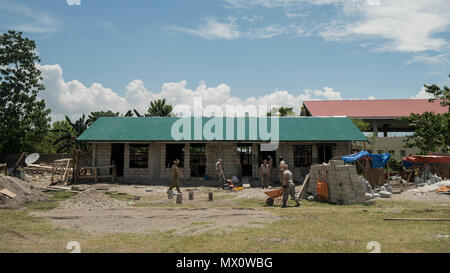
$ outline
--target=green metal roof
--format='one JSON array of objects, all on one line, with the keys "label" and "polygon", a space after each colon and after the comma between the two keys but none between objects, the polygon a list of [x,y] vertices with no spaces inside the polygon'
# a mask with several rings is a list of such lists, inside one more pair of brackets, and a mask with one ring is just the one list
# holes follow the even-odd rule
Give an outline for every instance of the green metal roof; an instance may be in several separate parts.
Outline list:
[{"label": "green metal roof", "polygon": [[[273,119],[278,119],[279,129],[279,141],[367,141],[367,139],[348,117],[303,117],[257,118],[253,117],[243,118],[233,118],[229,117],[223,118],[204,118],[150,117],[101,117],[84,132],[78,137],[77,141],[99,142],[129,142],[152,141],[207,141],[211,140],[236,141],[269,141],[268,136],[260,133],[260,125],[263,125],[263,132],[271,133]],[[218,127],[223,124],[223,132],[218,134],[216,139],[201,133],[197,133],[202,131],[197,129],[210,125],[217,121]],[[172,136],[172,126],[181,123],[185,123],[187,130],[178,126],[178,132],[186,132],[187,137],[182,139]],[[237,128],[241,128],[240,132],[243,132],[242,128],[245,128],[245,136],[237,133]],[[249,130],[250,124],[257,124],[257,129]],[[214,132],[215,125],[211,130],[205,130]],[[196,135],[193,128],[197,128]],[[189,131],[189,122],[190,124],[190,134]]]}]

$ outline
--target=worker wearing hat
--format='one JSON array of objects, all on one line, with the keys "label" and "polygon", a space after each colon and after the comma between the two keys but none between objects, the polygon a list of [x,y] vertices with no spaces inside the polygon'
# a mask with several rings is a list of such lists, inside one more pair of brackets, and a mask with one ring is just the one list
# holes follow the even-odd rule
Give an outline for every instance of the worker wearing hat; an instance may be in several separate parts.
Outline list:
[{"label": "worker wearing hat", "polygon": [[180,193],[181,193],[179,186],[178,178],[180,177],[184,177],[183,175],[178,168],[178,166],[180,162],[180,160],[176,159],[173,163],[172,168],[171,166],[172,183],[167,192],[171,191],[174,188],[176,188],[179,194]]},{"label": "worker wearing hat", "polygon": [[260,167],[260,173],[261,185],[263,189],[268,187],[270,174],[270,168],[267,159],[264,159],[263,162]]},{"label": "worker wearing hat", "polygon": [[222,159],[219,158],[216,163],[216,170],[218,182],[221,186],[225,183],[225,179],[223,169]]},{"label": "worker wearing hat", "polygon": [[290,194],[291,198],[291,199],[295,200],[296,204],[296,208],[297,207],[301,205],[298,198],[297,196],[296,198],[295,185],[293,181],[293,176],[292,172],[288,169],[288,165],[284,164],[282,167],[284,171],[283,176],[283,181],[282,185],[283,189],[282,206],[283,208],[287,207],[287,201]]}]

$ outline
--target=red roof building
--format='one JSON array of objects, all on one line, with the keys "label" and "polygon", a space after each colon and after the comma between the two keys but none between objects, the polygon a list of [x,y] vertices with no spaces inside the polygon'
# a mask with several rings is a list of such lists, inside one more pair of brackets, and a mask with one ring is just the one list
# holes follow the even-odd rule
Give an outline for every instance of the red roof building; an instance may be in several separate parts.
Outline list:
[{"label": "red roof building", "polygon": [[384,132],[384,136],[387,136],[387,132],[408,132],[412,131],[408,124],[398,119],[401,117],[406,117],[413,113],[421,114],[425,112],[433,112],[437,114],[447,113],[448,109],[440,105],[440,99],[430,103],[427,99],[394,99],[392,100],[338,100],[304,101],[301,113],[302,116],[346,116],[352,118],[362,119],[371,125],[371,131],[377,133],[379,130]]},{"label": "red roof building", "polygon": [[395,118],[408,116],[412,113],[421,114],[425,112],[443,113],[447,112],[447,108],[441,106],[439,101],[430,102],[426,99],[396,99],[392,100],[355,100],[305,101],[302,111],[302,115],[307,116],[345,116],[355,118],[367,119],[374,118]]}]

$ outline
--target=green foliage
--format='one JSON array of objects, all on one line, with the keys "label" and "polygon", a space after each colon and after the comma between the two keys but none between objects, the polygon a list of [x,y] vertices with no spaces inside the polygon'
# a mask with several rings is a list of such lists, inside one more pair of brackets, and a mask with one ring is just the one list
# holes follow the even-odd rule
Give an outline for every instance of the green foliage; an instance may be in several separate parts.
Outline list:
[{"label": "green foliage", "polygon": [[402,119],[407,121],[411,127],[415,130],[413,135],[407,136],[406,143],[406,147],[418,147],[421,151],[422,154],[427,154],[430,152],[448,152],[450,143],[448,141],[449,128],[448,125],[449,115],[448,113],[442,114],[435,114],[432,112],[426,112],[420,115],[418,114],[412,114],[408,117]]},{"label": "green foliage", "polygon": [[161,100],[160,99],[153,101],[150,102],[150,106],[146,115],[146,116],[155,117],[153,116],[160,117],[170,117],[172,113],[173,107],[170,105],[166,105],[166,100],[165,98]]},{"label": "green foliage", "polygon": [[399,172],[403,170],[402,169],[403,165],[401,160],[390,159],[389,164],[390,169],[395,172]]},{"label": "green foliage", "polygon": [[432,102],[436,100],[442,100],[440,103],[442,107],[449,107],[449,112],[450,110],[450,88],[446,86],[445,85],[442,89],[435,85],[424,85],[426,89],[426,92],[432,94],[434,97],[428,100]]},{"label": "green foliage", "polygon": [[355,119],[351,118],[352,121],[358,128],[361,132],[368,132],[370,129],[370,124],[361,119]]},{"label": "green foliage", "polygon": [[429,99],[430,102],[437,100],[442,100],[440,103],[442,107],[447,107],[448,109],[447,113],[441,114],[436,114],[432,112],[426,112],[421,115],[413,114],[406,118],[402,118],[402,120],[409,122],[410,126],[414,128],[415,132],[412,136],[408,136],[406,146],[409,147],[417,147],[421,149],[421,153],[426,154],[430,152],[442,152],[446,153],[450,151],[450,89],[445,85],[442,89],[435,85],[424,85],[427,93],[432,94],[433,98]]},{"label": "green foliage", "polygon": [[76,122],[72,122],[68,116],[65,116],[65,121],[67,125],[60,129],[55,129],[51,131],[60,134],[60,137],[56,139],[53,143],[53,145],[59,145],[57,151],[58,152],[72,152],[75,148],[82,149],[87,149],[87,143],[76,142],[77,137],[81,135],[89,126],[89,119],[86,119],[84,113]]},{"label": "green foliage", "polygon": [[[293,112],[293,107],[285,107],[281,106],[277,111],[280,115],[278,116],[294,116],[296,115],[294,111]],[[271,112],[267,112],[266,116],[271,116],[275,114],[271,113],[275,111],[275,109],[274,108]]]},{"label": "green foliage", "polygon": [[[69,153],[72,151],[71,146],[69,150],[67,147],[63,147],[63,143],[59,143],[54,145],[55,140],[60,139],[63,135],[62,131],[66,132],[72,130],[71,126],[65,121],[56,121],[52,124],[52,128],[48,131],[39,144],[35,146],[34,151],[43,154],[58,153],[56,152],[63,153]],[[75,136],[75,131],[71,133]]]},{"label": "green foliage", "polygon": [[282,116],[291,116],[295,115],[295,112],[293,111],[293,107],[280,107],[278,111],[279,111],[281,117]]},{"label": "green foliage", "polygon": [[39,92],[44,90],[40,71],[35,64],[40,61],[36,53],[36,46],[35,42],[27,38],[23,38],[21,32],[9,31],[0,36],[0,143],[0,152],[12,153],[19,152],[32,152],[36,144],[40,142],[45,135],[49,127],[50,117],[49,119],[50,110],[45,108],[45,101],[37,98]]},{"label": "green foliage", "polygon": [[110,110],[106,111],[103,111],[91,112],[87,120],[89,126],[93,124],[99,117],[117,117],[119,116],[119,112],[115,113]]}]

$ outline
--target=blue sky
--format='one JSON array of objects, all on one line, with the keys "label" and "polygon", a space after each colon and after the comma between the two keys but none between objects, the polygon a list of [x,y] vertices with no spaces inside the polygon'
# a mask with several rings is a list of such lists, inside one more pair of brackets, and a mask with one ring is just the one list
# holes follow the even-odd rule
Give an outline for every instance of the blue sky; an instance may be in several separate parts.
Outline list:
[{"label": "blue sky", "polygon": [[89,111],[110,109],[121,111],[131,108],[144,109],[151,99],[166,97],[173,104],[189,102],[192,96],[200,94],[207,103],[263,103],[288,105],[297,108],[303,99],[379,99],[425,97],[422,88],[424,82],[449,86],[448,76],[450,69],[449,52],[450,6],[447,0],[288,0],[207,0],[128,1],[110,0],[46,0],[40,1],[0,0],[0,26],[2,33],[11,28],[19,30],[37,42],[46,89],[41,95],[53,111],[54,120],[65,114],[76,115]]}]

